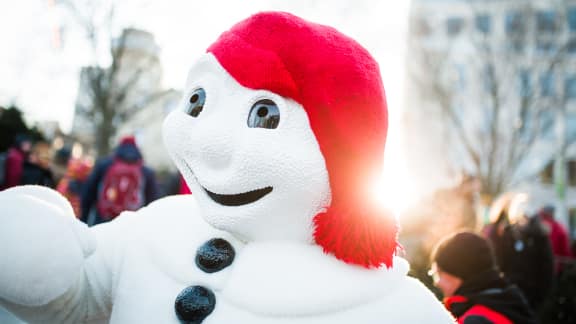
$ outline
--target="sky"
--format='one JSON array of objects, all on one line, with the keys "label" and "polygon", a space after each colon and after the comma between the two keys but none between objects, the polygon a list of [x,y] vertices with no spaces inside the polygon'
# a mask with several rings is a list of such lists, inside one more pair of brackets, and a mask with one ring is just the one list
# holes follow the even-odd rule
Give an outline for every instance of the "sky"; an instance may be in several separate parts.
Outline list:
[{"label": "sky", "polygon": [[[404,67],[407,20],[410,1],[352,0],[258,0],[246,1],[234,0],[178,1],[125,0],[116,2],[114,32],[119,33],[121,27],[136,27],[153,33],[161,50],[160,57],[163,70],[163,87],[181,89],[184,84],[188,68],[221,33],[237,22],[256,12],[270,10],[287,11],[315,22],[330,25],[352,37],[369,50],[379,63],[387,95],[390,123],[387,156],[400,157],[400,134],[398,126],[403,105]],[[65,132],[71,128],[74,104],[78,87],[78,75],[80,67],[91,62],[94,57],[83,34],[62,4],[62,0],[0,0],[0,43],[2,47],[0,54],[0,105],[7,105],[13,102],[23,109],[29,122],[56,120]],[[387,172],[402,173],[402,160],[386,157]],[[99,4],[111,0],[100,0]]]},{"label": "sky", "polygon": [[[305,0],[280,1],[270,0],[236,1],[232,0],[190,1],[175,1],[125,0],[116,2],[115,32],[119,32],[120,27],[136,27],[152,32],[161,48],[161,61],[164,71],[163,83],[166,87],[181,88],[184,83],[188,67],[220,34],[236,22],[256,12],[266,10],[279,10],[288,11],[313,21],[333,26],[356,39],[370,51],[380,63],[391,110],[401,106],[403,78],[404,37],[409,1],[397,1],[389,4],[385,1],[371,0],[333,0],[329,1]],[[0,0],[0,42],[3,46],[0,55],[0,104],[16,103],[24,109],[30,121],[47,120],[58,120],[65,131],[70,129],[78,83],[77,78],[80,67],[91,62],[92,56],[87,43],[78,27],[58,0],[26,0],[16,1]],[[61,27],[62,33],[61,47],[56,46],[55,31]]]}]

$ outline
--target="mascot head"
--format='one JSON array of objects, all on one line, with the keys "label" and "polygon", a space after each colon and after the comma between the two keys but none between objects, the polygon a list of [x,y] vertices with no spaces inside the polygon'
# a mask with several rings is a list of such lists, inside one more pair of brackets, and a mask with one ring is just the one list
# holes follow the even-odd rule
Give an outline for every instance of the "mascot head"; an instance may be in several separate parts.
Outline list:
[{"label": "mascot head", "polygon": [[397,246],[397,227],[394,217],[380,208],[370,197],[372,185],[381,173],[387,130],[387,107],[378,65],[368,52],[356,42],[333,28],[313,23],[283,12],[264,12],[249,17],[222,34],[190,71],[181,108],[171,113],[164,125],[165,141],[175,162],[189,184],[207,222],[220,229],[230,232],[245,241],[266,240],[292,240],[318,244],[328,253],[345,262],[369,267],[390,266]]}]

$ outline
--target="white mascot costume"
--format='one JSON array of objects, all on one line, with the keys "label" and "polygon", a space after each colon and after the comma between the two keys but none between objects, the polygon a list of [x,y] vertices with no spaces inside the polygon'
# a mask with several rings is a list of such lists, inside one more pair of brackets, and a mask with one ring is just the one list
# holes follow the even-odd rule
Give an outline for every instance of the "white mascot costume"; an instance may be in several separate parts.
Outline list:
[{"label": "white mascot costume", "polygon": [[371,202],[367,189],[381,171],[387,127],[387,108],[377,62],[357,42],[329,27],[308,22],[288,13],[268,12],[254,15],[226,31],[191,68],[181,106],[166,118],[163,137],[172,157],[194,194],[163,198],[135,212],[125,211],[115,221],[89,228],[75,219],[70,204],[55,191],[35,186],[16,187],[0,193],[0,304],[22,319],[35,323],[191,323],[218,324],[333,323],[454,323],[453,318],[423,285],[407,275],[409,264],[397,255],[397,226],[394,218]]}]

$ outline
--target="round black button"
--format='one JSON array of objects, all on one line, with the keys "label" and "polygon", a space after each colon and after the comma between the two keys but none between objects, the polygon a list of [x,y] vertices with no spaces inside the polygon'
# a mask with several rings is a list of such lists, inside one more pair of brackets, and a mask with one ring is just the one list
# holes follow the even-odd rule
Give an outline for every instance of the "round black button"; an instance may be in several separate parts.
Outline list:
[{"label": "round black button", "polygon": [[203,271],[207,273],[211,273],[219,271],[227,267],[233,262],[235,255],[235,250],[229,242],[220,238],[214,238],[203,244],[197,251],[196,258],[195,260],[198,267]]},{"label": "round black button", "polygon": [[188,324],[199,324],[214,310],[216,301],[214,293],[211,290],[201,286],[189,286],[182,291],[177,297],[175,303],[175,308],[176,314],[181,323]]}]

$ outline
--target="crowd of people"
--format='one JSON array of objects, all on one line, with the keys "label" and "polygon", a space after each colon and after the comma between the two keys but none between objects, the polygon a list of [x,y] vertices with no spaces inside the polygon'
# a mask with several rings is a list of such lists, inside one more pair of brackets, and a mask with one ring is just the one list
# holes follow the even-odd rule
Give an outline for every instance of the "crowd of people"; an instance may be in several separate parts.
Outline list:
[{"label": "crowd of people", "polygon": [[576,320],[576,299],[574,294],[576,286],[576,261],[570,247],[570,238],[566,230],[554,217],[554,207],[545,206],[532,215],[526,211],[527,198],[525,194],[507,193],[495,201],[491,209],[491,221],[478,233],[471,231],[459,231],[444,238],[435,246],[430,259],[431,267],[429,273],[432,277],[434,285],[438,287],[444,296],[444,303],[460,323],[472,324],[477,323],[570,323]]},{"label": "crowd of people", "polygon": [[19,185],[34,184],[46,186],[53,188],[55,187],[55,180],[50,167],[51,158],[50,153],[50,145],[45,142],[40,142],[32,143],[31,139],[24,135],[18,135],[15,139],[14,144],[7,152],[3,153],[2,160],[2,172],[0,184],[0,190]]},{"label": "crowd of people", "polygon": [[[72,157],[69,150],[62,150],[53,155],[51,144],[43,141],[33,142],[31,138],[25,135],[17,135],[13,145],[5,152],[0,153],[0,190],[20,185],[40,185],[55,189],[69,200],[77,218],[91,226],[112,220],[125,210],[136,210],[148,204],[162,195],[178,193],[191,193],[180,176],[176,175],[174,183],[166,185],[171,188],[161,188],[157,182],[155,172],[145,165],[143,157],[133,135],[122,138],[112,154],[99,160],[94,164],[90,158]],[[57,172],[53,172],[55,159],[66,165],[64,174],[58,176]]]}]

